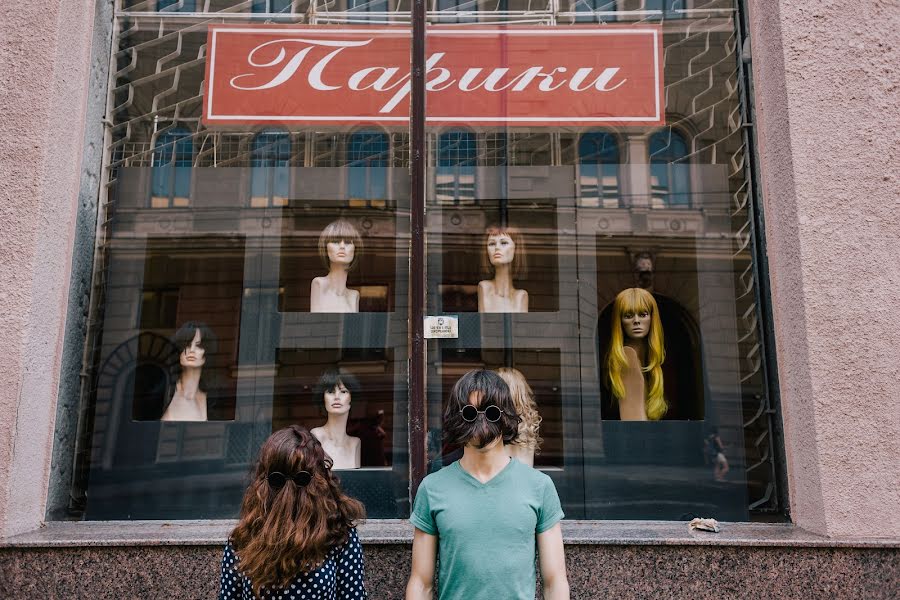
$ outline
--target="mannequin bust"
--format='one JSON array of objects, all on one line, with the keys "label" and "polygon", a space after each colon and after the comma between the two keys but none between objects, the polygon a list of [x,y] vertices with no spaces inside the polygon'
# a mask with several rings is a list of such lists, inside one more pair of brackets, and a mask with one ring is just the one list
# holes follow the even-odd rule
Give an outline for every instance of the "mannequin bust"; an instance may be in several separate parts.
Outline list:
[{"label": "mannequin bust", "polygon": [[321,376],[314,390],[314,401],[323,403],[327,416],[325,425],[314,428],[310,431],[321,443],[326,453],[333,461],[333,469],[355,469],[360,467],[361,459],[361,438],[348,435],[346,431],[352,398],[358,396],[359,386],[355,378],[347,372],[336,370],[328,370]]},{"label": "mannequin bust", "polygon": [[348,273],[356,264],[362,248],[362,241],[357,229],[346,219],[339,219],[327,225],[319,236],[318,247],[319,255],[329,274],[314,278],[311,283],[310,298],[310,312],[345,313],[359,312],[359,291],[347,288]]},{"label": "mannequin bust", "polygon": [[208,421],[208,416],[208,377],[204,377],[204,369],[210,358],[216,351],[215,337],[210,329],[203,323],[191,321],[183,325],[175,334],[174,341],[180,350],[178,372],[174,391],[161,417],[161,421]]},{"label": "mannequin bust", "polygon": [[514,288],[514,278],[525,274],[526,268],[526,251],[523,237],[518,230],[512,227],[489,227],[486,233],[485,251],[482,255],[485,271],[494,273],[492,279],[480,281],[478,285],[478,311],[484,313],[528,313],[528,291]]},{"label": "mannequin bust", "polygon": [[663,331],[656,302],[651,293],[641,288],[628,288],[619,293],[614,301],[611,319],[611,336],[606,358],[607,376],[611,391],[620,408],[621,420],[658,420],[666,414],[667,406],[663,393],[663,376],[661,366],[665,358]]},{"label": "mannequin bust", "polygon": [[516,369],[504,367],[496,370],[498,374],[508,385],[516,412],[521,419],[518,430],[518,437],[516,441],[506,447],[510,456],[529,466],[533,467],[535,454],[539,452],[542,439],[539,434],[539,427],[542,419],[538,412],[532,389],[522,373]]}]

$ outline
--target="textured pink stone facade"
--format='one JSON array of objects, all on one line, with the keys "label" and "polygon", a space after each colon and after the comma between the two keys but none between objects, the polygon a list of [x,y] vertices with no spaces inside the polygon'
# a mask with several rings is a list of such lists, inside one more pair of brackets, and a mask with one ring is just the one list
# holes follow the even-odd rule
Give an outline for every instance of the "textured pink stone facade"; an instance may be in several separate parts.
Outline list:
[{"label": "textured pink stone facade", "polygon": [[[863,0],[853,3],[818,0],[748,0],[752,11],[753,64],[757,103],[757,123],[769,253],[792,517],[798,525],[821,534],[900,538],[900,324],[900,175],[900,13],[895,0]],[[45,511],[72,251],[86,108],[93,0],[59,1],[0,3],[0,270],[0,343],[5,355],[0,377],[0,537],[39,527]]]},{"label": "textured pink stone facade", "polygon": [[0,2],[0,191],[0,346],[3,350],[3,365],[0,371],[0,536],[36,527],[44,519],[70,272],[83,143],[83,123],[87,96],[93,0],[45,1],[35,2]]},{"label": "textured pink stone facade", "polygon": [[758,132],[784,424],[792,519],[800,526],[825,535],[900,536],[900,321],[900,133],[900,11],[895,0],[862,0],[856,2],[752,0],[751,7]]}]

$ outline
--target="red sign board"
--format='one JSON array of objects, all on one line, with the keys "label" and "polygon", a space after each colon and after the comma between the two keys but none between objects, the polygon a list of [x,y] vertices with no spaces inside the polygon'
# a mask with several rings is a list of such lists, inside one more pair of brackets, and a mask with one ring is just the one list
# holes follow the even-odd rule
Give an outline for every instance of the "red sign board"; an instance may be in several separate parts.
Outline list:
[{"label": "red sign board", "polygon": [[[656,125],[664,123],[661,28],[654,25],[604,27],[429,27],[426,42],[426,111],[428,124],[510,125],[527,127],[565,125]],[[409,120],[411,31],[404,27],[252,26],[214,25],[209,27],[204,122],[209,125],[242,124],[312,124],[403,123]]]}]

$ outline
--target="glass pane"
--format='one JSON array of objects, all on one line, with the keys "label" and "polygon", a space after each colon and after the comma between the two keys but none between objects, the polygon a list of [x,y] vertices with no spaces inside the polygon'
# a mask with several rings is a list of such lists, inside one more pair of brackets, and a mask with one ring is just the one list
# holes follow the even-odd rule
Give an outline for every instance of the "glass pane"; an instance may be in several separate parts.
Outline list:
[{"label": "glass pane", "polygon": [[[427,208],[427,315],[458,319],[458,337],[428,340],[429,469],[437,470],[460,458],[461,449],[444,444],[440,419],[453,383],[470,368],[513,370],[530,385],[540,421],[541,442],[533,462],[556,482],[568,519],[679,519],[703,516],[744,521],[765,505],[774,485],[768,424],[760,415],[766,401],[761,361],[744,143],[741,127],[733,3],[635,2],[562,3],[558,9],[511,1],[462,9],[439,4],[428,37],[428,56],[440,56],[428,72],[429,162]],[[441,28],[440,23],[473,17],[480,23],[509,23],[509,28]],[[658,115],[644,117],[636,103],[653,97],[658,92]],[[615,73],[592,71],[593,87],[579,70],[615,66]],[[629,46],[641,35],[652,36],[655,46]],[[616,22],[600,28],[571,23]]]},{"label": "glass pane", "polygon": [[[77,444],[81,477],[74,491],[73,515],[91,519],[235,518],[258,447],[272,431],[297,423],[313,430],[335,462],[346,491],[364,501],[369,518],[398,518],[408,515],[408,348],[409,181],[408,117],[382,121],[296,119],[302,113],[286,104],[306,92],[273,91],[267,97],[277,116],[251,113],[263,94],[236,108],[247,111],[239,122],[215,121],[211,96],[216,75],[207,73],[206,57],[217,51],[217,69],[246,68],[242,34],[260,44],[286,36],[324,36],[308,2],[235,2],[210,5],[231,15],[225,26],[202,15],[186,15],[193,3],[170,2],[143,16],[119,17],[116,53],[128,57],[115,75],[104,228],[99,245],[95,319],[89,335],[91,391],[84,404],[84,424]],[[390,40],[396,52],[409,60],[409,29],[399,26]],[[284,16],[276,30],[253,15],[274,12]],[[349,403],[333,401],[333,390],[342,385],[350,392]],[[145,1],[129,7],[138,13],[154,9]],[[231,25],[249,23],[254,28],[229,31]],[[299,85],[302,72],[284,85]],[[361,30],[355,41],[372,36]]]}]

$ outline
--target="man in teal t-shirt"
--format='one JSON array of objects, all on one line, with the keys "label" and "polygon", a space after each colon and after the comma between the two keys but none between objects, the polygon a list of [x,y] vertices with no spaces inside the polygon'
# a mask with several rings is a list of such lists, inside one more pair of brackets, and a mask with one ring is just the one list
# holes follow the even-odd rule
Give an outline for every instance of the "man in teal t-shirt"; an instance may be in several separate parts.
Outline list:
[{"label": "man in teal t-shirt", "polygon": [[416,495],[411,521],[415,527],[412,572],[406,591],[406,600],[431,600],[436,558],[440,558],[439,600],[534,600],[536,588],[535,549],[537,545],[545,600],[569,599],[560,524],[563,514],[555,487],[548,476],[509,457],[506,446],[517,438],[519,423],[507,384],[493,371],[475,370],[464,375],[454,386],[443,417],[443,428],[446,441],[464,447],[461,460],[425,478]]}]

